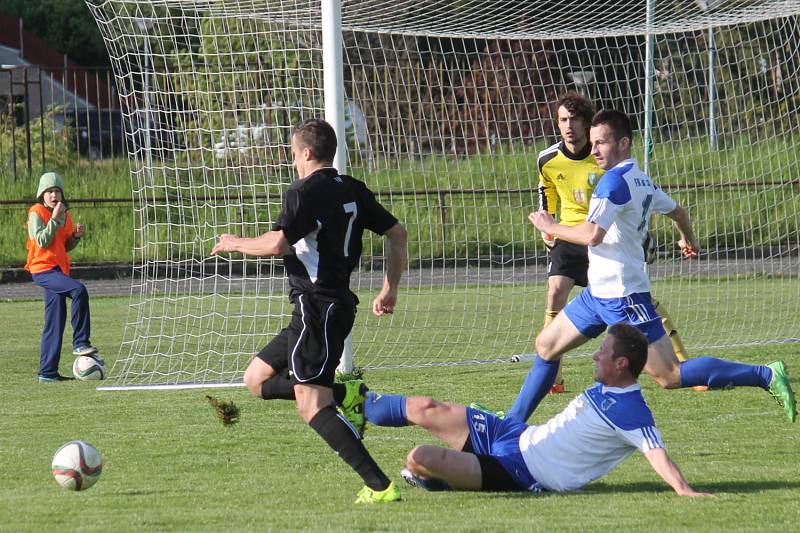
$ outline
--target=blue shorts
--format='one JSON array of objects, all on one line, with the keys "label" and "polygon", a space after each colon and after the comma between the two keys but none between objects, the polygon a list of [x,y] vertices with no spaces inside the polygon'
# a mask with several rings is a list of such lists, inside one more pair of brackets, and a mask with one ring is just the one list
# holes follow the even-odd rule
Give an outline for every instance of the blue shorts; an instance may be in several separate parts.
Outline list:
[{"label": "blue shorts", "polygon": [[597,338],[608,326],[623,322],[633,325],[643,333],[651,345],[666,334],[660,317],[655,310],[650,293],[637,293],[619,298],[595,298],[587,287],[564,308],[564,312],[569,319],[584,336],[591,338]]},{"label": "blue shorts", "polygon": [[527,424],[507,419],[501,419],[490,413],[467,407],[467,419],[472,447],[476,455],[486,455],[495,458],[518,485],[520,490],[529,491],[539,486],[537,482],[528,469],[521,453],[519,445],[520,435],[528,428]]}]

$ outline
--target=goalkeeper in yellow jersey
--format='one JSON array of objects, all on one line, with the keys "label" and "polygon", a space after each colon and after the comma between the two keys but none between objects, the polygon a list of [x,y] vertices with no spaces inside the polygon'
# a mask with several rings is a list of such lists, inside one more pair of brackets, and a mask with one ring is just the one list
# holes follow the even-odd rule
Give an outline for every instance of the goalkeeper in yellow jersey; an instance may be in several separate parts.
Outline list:
[{"label": "goalkeeper in yellow jersey", "polygon": [[[557,124],[562,140],[539,153],[538,160],[540,209],[546,210],[563,225],[574,226],[586,220],[591,195],[604,171],[590,153],[589,128],[594,112],[592,102],[577,93],[568,93],[559,100],[557,107]],[[566,305],[570,292],[574,285],[587,286],[588,255],[587,247],[561,240],[554,240],[550,235],[542,233],[542,237],[548,248],[548,287],[544,326],[548,325]],[[686,359],[686,350],[665,309],[654,299],[653,304],[658,312],[678,358],[682,361]],[[551,393],[566,392],[560,366]]]}]

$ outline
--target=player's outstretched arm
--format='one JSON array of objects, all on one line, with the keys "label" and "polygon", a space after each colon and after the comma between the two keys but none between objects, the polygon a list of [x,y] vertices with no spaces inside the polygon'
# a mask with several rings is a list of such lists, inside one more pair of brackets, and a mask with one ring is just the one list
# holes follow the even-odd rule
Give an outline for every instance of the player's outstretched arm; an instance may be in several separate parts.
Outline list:
[{"label": "player's outstretched arm", "polygon": [[252,238],[245,238],[229,234],[224,234],[220,236],[217,242],[211,251],[211,255],[227,252],[236,252],[248,255],[265,257],[286,255],[291,249],[291,246],[285,237],[282,230],[270,231],[258,237]]},{"label": "player's outstretched arm", "polygon": [[673,210],[665,215],[673,220],[674,225],[680,234],[680,238],[678,244],[681,249],[682,253],[685,257],[696,257],[699,252],[699,245],[693,232],[692,225],[688,212],[679,205]]},{"label": "player's outstretched arm", "polygon": [[688,483],[678,466],[670,459],[665,449],[661,448],[656,448],[648,451],[645,455],[654,470],[678,495],[695,497],[704,496],[711,496],[711,494],[698,492],[693,489]]},{"label": "player's outstretched arm", "polygon": [[402,275],[407,266],[407,232],[401,223],[397,223],[383,234],[387,241],[387,263],[382,290],[372,303],[373,313],[377,316],[393,313],[397,300],[397,292]]},{"label": "player's outstretched arm", "polygon": [[531,212],[528,216],[529,221],[540,231],[548,234],[552,237],[567,241],[572,243],[586,246],[589,245],[596,245],[602,242],[606,232],[603,228],[596,224],[591,222],[583,222],[574,226],[566,226],[557,223],[549,212],[542,210],[536,212]]}]

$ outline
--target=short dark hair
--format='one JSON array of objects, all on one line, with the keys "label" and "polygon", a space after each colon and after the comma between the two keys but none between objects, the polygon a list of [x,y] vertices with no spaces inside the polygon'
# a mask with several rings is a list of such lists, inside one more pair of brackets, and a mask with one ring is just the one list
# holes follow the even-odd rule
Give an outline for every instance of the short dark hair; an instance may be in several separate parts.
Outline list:
[{"label": "short dark hair", "polygon": [[322,119],[312,118],[304,121],[296,125],[293,130],[292,135],[297,141],[299,147],[310,149],[315,160],[321,162],[333,162],[336,153],[337,145],[336,133],[331,125]]},{"label": "short dark hair", "polygon": [[556,109],[563,107],[572,114],[583,119],[588,128],[592,121],[595,110],[593,105],[589,99],[579,93],[573,92],[568,92],[559,99]]},{"label": "short dark hair", "polygon": [[647,339],[642,332],[630,324],[624,323],[619,323],[609,327],[608,334],[614,336],[613,353],[613,358],[624,357],[628,360],[628,369],[634,378],[638,378],[647,362],[648,350],[648,343]]},{"label": "short dark hair", "polygon": [[610,128],[616,140],[620,140],[625,137],[633,140],[633,135],[631,123],[629,117],[623,112],[616,110],[604,110],[597,111],[591,121],[591,126],[593,127],[605,124]]}]

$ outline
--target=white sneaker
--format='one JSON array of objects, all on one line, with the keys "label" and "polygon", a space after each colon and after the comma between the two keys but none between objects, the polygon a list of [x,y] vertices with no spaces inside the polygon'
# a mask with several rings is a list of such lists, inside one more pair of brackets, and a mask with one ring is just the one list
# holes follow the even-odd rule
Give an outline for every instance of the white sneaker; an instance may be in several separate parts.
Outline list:
[{"label": "white sneaker", "polygon": [[98,352],[97,348],[91,345],[85,345],[78,348],[73,349],[73,356],[90,356]]}]

